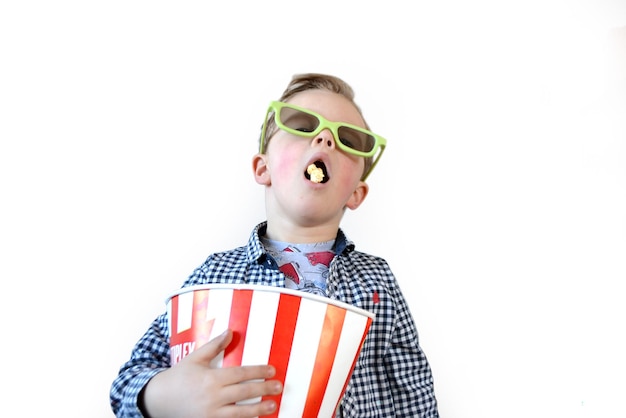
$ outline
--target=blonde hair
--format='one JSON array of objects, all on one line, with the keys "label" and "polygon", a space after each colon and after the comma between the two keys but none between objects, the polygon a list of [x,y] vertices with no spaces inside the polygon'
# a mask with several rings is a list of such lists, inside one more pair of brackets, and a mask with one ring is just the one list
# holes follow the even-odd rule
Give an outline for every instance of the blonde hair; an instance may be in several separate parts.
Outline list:
[{"label": "blonde hair", "polygon": [[[294,75],[279,99],[282,102],[286,102],[292,97],[299,93],[310,90],[324,90],[339,94],[349,100],[365,121],[360,107],[354,102],[355,95],[354,91],[350,85],[338,77],[330,75],[318,73],[304,73]],[[267,122],[265,140],[266,146],[272,136],[276,133],[277,129],[274,122],[274,114],[270,113]],[[365,158],[365,165],[363,175],[367,173],[373,161],[373,157]],[[370,129],[366,121],[365,128]]]}]

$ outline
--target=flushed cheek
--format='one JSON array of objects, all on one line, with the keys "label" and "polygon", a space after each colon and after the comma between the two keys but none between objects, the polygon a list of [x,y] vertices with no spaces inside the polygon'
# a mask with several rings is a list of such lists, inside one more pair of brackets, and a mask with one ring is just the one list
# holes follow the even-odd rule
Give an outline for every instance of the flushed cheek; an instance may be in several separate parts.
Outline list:
[{"label": "flushed cheek", "polygon": [[271,172],[273,177],[276,176],[283,179],[291,177],[297,174],[300,169],[299,165],[299,154],[294,151],[284,149],[280,152],[281,158],[270,159],[271,167],[270,165]]},{"label": "flushed cheek", "polygon": [[360,179],[363,168],[363,164],[343,162],[339,164],[340,170],[332,175],[332,180],[339,184],[335,185],[348,196],[355,190],[360,181]]},{"label": "flushed cheek", "polygon": [[360,180],[361,176],[363,172],[365,161],[361,158],[356,157],[354,158],[348,157],[341,161],[338,166],[344,171],[345,176],[341,176],[343,177],[353,179]]}]

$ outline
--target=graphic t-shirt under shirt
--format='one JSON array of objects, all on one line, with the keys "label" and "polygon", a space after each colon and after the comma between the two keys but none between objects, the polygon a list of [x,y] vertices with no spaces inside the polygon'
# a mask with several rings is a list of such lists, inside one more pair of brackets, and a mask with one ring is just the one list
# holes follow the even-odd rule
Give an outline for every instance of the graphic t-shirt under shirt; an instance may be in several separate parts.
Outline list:
[{"label": "graphic t-shirt under shirt", "polygon": [[328,274],[330,263],[335,254],[332,250],[334,244],[334,240],[319,243],[303,244],[292,244],[284,242],[276,241],[261,237],[261,240],[267,251],[274,259],[277,263],[281,272],[286,276],[285,287],[299,290],[323,296],[327,296],[326,291],[326,281]]}]

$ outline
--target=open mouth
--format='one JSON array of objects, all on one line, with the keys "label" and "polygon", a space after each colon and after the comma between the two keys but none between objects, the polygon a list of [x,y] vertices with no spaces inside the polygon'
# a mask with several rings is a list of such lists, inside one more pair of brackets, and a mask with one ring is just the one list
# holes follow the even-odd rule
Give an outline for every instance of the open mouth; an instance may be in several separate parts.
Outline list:
[{"label": "open mouth", "polygon": [[309,180],[315,183],[326,183],[329,179],[325,164],[321,161],[318,160],[308,166],[304,173],[305,177]]}]

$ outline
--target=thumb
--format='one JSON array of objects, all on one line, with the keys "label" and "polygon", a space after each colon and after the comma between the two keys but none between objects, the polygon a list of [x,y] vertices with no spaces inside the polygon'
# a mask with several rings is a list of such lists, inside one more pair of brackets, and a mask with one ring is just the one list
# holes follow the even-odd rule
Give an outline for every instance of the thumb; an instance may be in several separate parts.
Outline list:
[{"label": "thumb", "polygon": [[227,330],[192,352],[188,357],[192,357],[195,362],[208,363],[213,359],[231,343],[233,336],[232,330],[228,329]]}]

